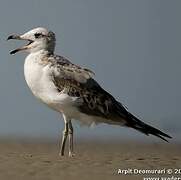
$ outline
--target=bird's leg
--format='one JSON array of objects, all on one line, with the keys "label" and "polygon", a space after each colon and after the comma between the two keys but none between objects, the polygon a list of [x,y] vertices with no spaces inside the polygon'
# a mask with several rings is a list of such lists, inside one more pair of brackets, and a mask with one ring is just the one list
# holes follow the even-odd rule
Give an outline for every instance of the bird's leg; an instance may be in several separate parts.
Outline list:
[{"label": "bird's leg", "polygon": [[64,155],[64,153],[66,141],[68,134],[69,130],[68,127],[68,123],[67,119],[65,115],[63,115],[64,120],[65,124],[65,128],[64,128],[62,136],[62,140],[61,144],[60,151],[59,155],[62,156]]},{"label": "bird's leg", "polygon": [[73,149],[73,128],[71,120],[68,122],[68,127],[69,141],[69,157],[73,157],[74,156]]}]

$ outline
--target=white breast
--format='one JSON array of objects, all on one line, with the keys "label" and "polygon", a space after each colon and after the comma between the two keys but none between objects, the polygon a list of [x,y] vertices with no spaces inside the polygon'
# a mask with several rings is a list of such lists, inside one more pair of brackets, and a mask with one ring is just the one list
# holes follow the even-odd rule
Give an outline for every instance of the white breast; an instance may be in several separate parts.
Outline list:
[{"label": "white breast", "polygon": [[38,62],[40,59],[42,55],[33,53],[26,57],[24,67],[24,71],[25,79],[29,87],[34,95],[39,99],[55,110],[66,113],[67,114],[74,114],[75,109],[73,106],[74,102],[75,104],[76,99],[75,97],[71,97],[66,94],[65,94],[58,92],[52,80],[52,72],[54,69],[48,65],[45,66]]},{"label": "white breast", "polygon": [[57,92],[54,84],[51,79],[51,70],[49,66],[47,64],[46,66],[42,65],[38,62],[40,59],[42,55],[40,54],[34,53],[32,53],[26,58],[24,66],[24,71],[25,79],[29,87],[34,95],[41,100],[46,103],[51,103],[51,100],[52,96],[55,96]]}]

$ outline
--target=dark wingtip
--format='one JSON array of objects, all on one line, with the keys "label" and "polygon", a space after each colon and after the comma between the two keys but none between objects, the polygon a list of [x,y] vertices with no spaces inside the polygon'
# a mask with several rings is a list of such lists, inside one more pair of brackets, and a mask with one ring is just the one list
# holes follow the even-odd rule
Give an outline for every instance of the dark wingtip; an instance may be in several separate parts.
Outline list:
[{"label": "dark wingtip", "polygon": [[165,138],[167,138],[171,139],[172,137],[169,135],[156,128],[153,127],[141,121],[133,115],[131,114],[129,114],[128,128],[129,127],[131,127],[147,135],[151,135],[150,134],[158,137],[166,142],[167,142],[169,141]]},{"label": "dark wingtip", "polygon": [[[159,130],[159,136],[161,136],[162,138],[165,137],[171,139],[173,138],[171,136],[167,134],[162,132],[162,131]],[[162,137],[162,136],[163,136],[164,137]]]},{"label": "dark wingtip", "polygon": [[153,134],[156,136],[160,138],[166,142],[169,143],[169,141],[160,135]]},{"label": "dark wingtip", "polygon": [[155,128],[146,124],[146,126],[145,126],[148,131],[147,130],[148,136],[150,134],[158,137],[168,143],[170,142],[165,138],[167,138],[171,139],[173,138],[169,135],[165,133],[164,133],[158,129]]}]

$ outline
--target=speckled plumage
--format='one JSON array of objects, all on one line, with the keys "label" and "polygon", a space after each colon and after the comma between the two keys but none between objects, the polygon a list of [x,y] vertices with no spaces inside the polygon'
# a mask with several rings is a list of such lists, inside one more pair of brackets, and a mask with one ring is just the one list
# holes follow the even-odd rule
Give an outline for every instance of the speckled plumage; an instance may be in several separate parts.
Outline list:
[{"label": "speckled plumage", "polygon": [[55,35],[54,33],[43,28],[36,28],[20,36],[16,35],[12,35],[7,39],[29,40],[28,44],[11,52],[11,54],[15,54],[16,52],[24,50],[29,52],[29,54],[26,58],[24,68],[25,79],[33,94],[39,99],[53,109],[63,114],[65,125],[65,130],[64,128],[60,154],[64,155],[65,142],[69,134],[69,156],[73,156],[73,129],[71,121],[73,119],[79,120],[85,124],[89,125],[92,123],[104,123],[125,126],[133,128],[147,135],[152,134],[166,141],[168,141],[163,137],[170,138],[170,136],[157,129],[146,124],[127,111],[127,109],[110,94],[103,89],[93,78],[94,74],[91,70],[81,67],[72,63],[66,58],[54,54],[55,42]]},{"label": "speckled plumage", "polygon": [[62,92],[67,94],[70,96],[79,98],[79,100],[83,103],[79,104],[78,109],[83,113],[90,115],[96,116],[100,116],[104,118],[111,119],[114,121],[118,121],[120,115],[121,114],[116,111],[116,106],[119,106],[119,112],[121,107],[124,113],[126,113],[126,111],[122,105],[118,103],[117,102],[111,95],[101,88],[99,84],[92,78],[94,74],[91,70],[83,68],[72,63],[64,57],[55,55],[51,55],[50,57],[46,58],[49,65],[56,69],[56,73],[53,73],[53,81],[59,92],[62,93]]}]

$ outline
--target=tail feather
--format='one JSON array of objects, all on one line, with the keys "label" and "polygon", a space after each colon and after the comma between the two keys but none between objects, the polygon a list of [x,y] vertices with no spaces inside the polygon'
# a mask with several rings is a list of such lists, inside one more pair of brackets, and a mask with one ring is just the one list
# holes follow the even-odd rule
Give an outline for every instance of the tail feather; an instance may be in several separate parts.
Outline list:
[{"label": "tail feather", "polygon": [[136,117],[132,114],[127,111],[127,110],[120,102],[116,101],[117,102],[113,105],[115,105],[115,109],[121,119],[124,119],[126,121],[125,126],[133,128],[147,135],[151,135],[150,134],[158,137],[167,142],[169,141],[165,138],[169,138],[171,139],[172,137],[165,133],[143,122]]},{"label": "tail feather", "polygon": [[160,130],[153,127],[141,121],[136,117],[130,113],[128,113],[128,118],[126,126],[127,124],[127,126],[135,129],[147,135],[151,134],[158,137],[167,142],[168,142],[168,140],[164,138],[172,138],[172,137],[165,133],[161,131]]}]

